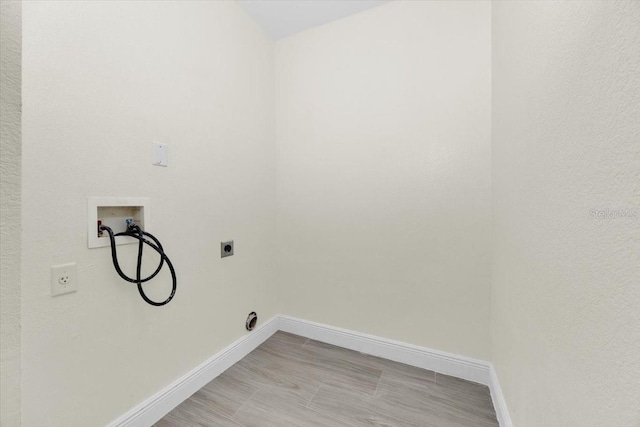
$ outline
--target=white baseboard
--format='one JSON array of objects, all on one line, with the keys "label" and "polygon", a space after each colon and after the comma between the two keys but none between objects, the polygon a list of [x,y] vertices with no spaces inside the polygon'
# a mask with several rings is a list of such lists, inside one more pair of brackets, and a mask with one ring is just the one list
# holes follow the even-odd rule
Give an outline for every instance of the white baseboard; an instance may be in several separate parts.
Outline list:
[{"label": "white baseboard", "polygon": [[489,386],[494,407],[500,427],[512,427],[505,400],[494,369],[492,364],[488,362],[383,338],[296,318],[280,315],[278,321],[278,326],[280,330],[368,354],[468,380]]},{"label": "white baseboard", "polygon": [[278,317],[275,316],[255,329],[252,333],[246,335],[210,358],[182,377],[130,410],[120,417],[110,423],[107,427],[149,427],[205,385],[241,359],[266,340],[278,330]]},{"label": "white baseboard", "polygon": [[495,372],[491,363],[484,361],[404,343],[388,339],[283,315],[272,318],[247,335],[238,340],[162,390],[110,423],[107,427],[149,427],[205,385],[241,359],[265,341],[278,330],[295,334],[349,349],[468,380],[489,386],[500,427],[512,427],[505,401]]},{"label": "white baseboard", "polygon": [[453,376],[486,385],[490,384],[490,370],[491,366],[489,362],[479,360],[379,337],[321,324],[288,316],[279,316],[278,325],[280,330],[357,351],[444,374]]},{"label": "white baseboard", "polygon": [[512,427],[512,423],[510,417],[506,403],[501,387],[499,383],[497,375],[493,365],[491,365],[490,372],[491,380],[490,385],[491,394],[494,407],[500,427]]}]

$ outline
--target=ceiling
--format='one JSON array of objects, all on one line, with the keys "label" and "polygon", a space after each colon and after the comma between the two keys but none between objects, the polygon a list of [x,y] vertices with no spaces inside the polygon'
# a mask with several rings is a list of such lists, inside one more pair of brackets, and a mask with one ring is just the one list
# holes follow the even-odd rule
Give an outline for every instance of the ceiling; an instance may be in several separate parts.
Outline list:
[{"label": "ceiling", "polygon": [[236,0],[252,18],[258,22],[273,39],[280,39],[319,25],[345,17],[384,3],[390,0]]}]

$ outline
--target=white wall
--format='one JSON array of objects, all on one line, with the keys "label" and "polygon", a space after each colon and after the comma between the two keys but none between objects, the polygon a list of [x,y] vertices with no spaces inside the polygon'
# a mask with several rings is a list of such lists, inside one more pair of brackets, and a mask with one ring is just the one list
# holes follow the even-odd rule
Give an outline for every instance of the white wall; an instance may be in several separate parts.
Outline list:
[{"label": "white wall", "polygon": [[486,359],[489,355],[490,265],[490,4],[486,2],[397,2],[392,2],[279,41],[276,46],[278,177],[278,278],[286,314],[447,351]]},{"label": "white wall", "polygon": [[[640,3],[636,1],[618,2],[538,2],[494,2],[493,9],[493,194],[494,239],[492,318],[492,357],[515,427],[640,427],[640,219],[636,214],[640,209]],[[629,211],[635,218],[595,219],[592,210]]]},{"label": "white wall", "polygon": [[[492,13],[488,2],[394,2],[282,40],[275,47],[234,2],[26,2],[23,17],[23,168],[20,182],[19,116],[5,117],[19,111],[19,6],[2,1],[2,425],[17,425],[20,418],[20,347],[22,351],[22,415],[25,426],[81,426],[106,424],[242,335],[246,313],[256,309],[263,320],[279,312],[469,356],[494,361],[515,426],[629,427],[640,423],[640,224],[639,218],[594,219],[590,209],[640,211],[639,2],[495,2]],[[179,288],[174,302],[163,308],[148,307],[113,271],[107,249],[86,249],[86,198],[90,196],[146,196],[152,198],[152,225],[178,270]],[[80,292],[56,298],[50,297],[49,266],[77,261]],[[152,140],[170,142],[170,168],[151,166]],[[237,255],[220,261],[218,241],[235,238]],[[159,299],[169,290],[166,272],[149,292]],[[20,223],[20,184],[22,189],[22,236],[7,224]],[[123,248],[121,258],[134,257],[134,247]]]},{"label": "white wall", "polygon": [[[25,426],[78,426],[103,425],[145,399],[244,334],[245,315],[255,309],[263,321],[279,312],[274,290],[275,256],[272,251],[275,237],[275,143],[273,43],[234,2],[29,2],[24,2],[23,43],[23,281],[23,420]],[[151,197],[153,232],[160,238],[178,273],[178,294],[169,305],[158,309],[144,303],[133,286],[122,281],[113,269],[108,248],[87,250],[86,205],[88,196],[142,196]],[[78,263],[79,292],[55,298],[50,297],[49,266],[74,261]],[[157,139],[169,143],[169,168],[151,166],[151,142]],[[148,286],[152,297],[166,297],[170,280],[166,271]],[[219,241],[234,238],[237,250],[233,257],[220,260]],[[121,259],[135,259],[135,247],[121,250]]]},{"label": "white wall", "polygon": [[9,427],[20,425],[21,347],[20,316],[21,311],[20,278],[21,252],[21,213],[20,209],[21,193],[21,3],[17,1],[4,1],[0,2],[0,184],[0,289],[0,425]]}]

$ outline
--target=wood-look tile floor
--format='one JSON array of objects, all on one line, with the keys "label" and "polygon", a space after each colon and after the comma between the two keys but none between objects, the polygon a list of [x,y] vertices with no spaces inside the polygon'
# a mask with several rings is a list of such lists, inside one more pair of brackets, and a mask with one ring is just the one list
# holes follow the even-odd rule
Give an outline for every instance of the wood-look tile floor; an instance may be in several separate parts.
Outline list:
[{"label": "wood-look tile floor", "polygon": [[482,385],[356,352],[283,332],[278,332],[255,350],[193,395],[154,425],[158,427],[197,426],[251,427],[352,427],[367,426],[390,427],[499,427],[488,388]]}]

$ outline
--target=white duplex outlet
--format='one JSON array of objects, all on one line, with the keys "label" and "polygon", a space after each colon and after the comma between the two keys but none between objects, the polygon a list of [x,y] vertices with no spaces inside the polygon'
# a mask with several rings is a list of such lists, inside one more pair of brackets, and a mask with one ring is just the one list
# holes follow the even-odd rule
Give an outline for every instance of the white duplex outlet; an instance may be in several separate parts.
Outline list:
[{"label": "white duplex outlet", "polygon": [[52,296],[56,296],[74,292],[76,292],[78,288],[76,269],[76,263],[68,263],[70,264],[57,265],[51,267],[51,290]]}]

